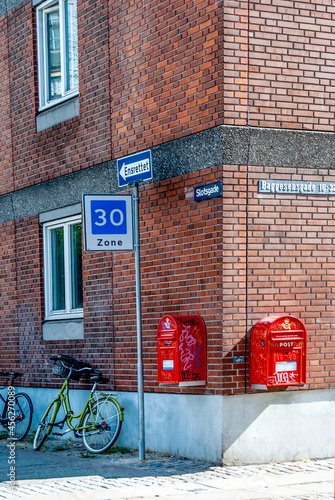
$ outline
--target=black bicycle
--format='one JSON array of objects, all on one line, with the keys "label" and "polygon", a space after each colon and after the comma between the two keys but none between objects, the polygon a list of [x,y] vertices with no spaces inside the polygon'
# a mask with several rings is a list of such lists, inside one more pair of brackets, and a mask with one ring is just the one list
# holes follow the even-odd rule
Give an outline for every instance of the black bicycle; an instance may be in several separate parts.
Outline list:
[{"label": "black bicycle", "polygon": [[6,430],[9,438],[15,441],[21,441],[27,434],[31,425],[33,410],[33,406],[30,397],[24,393],[15,393],[14,380],[22,375],[22,373],[14,372],[0,372],[0,376],[11,380],[11,383],[0,387],[0,390],[8,389],[6,400],[0,393],[0,399],[4,404],[4,406],[0,418],[0,423]]}]

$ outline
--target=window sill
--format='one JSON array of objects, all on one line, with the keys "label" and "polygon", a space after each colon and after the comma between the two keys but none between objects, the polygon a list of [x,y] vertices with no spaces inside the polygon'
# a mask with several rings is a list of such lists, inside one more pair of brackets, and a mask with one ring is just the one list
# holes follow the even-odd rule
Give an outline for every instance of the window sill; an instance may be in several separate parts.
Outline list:
[{"label": "window sill", "polygon": [[32,0],[33,7],[36,7],[45,1],[46,0]]},{"label": "window sill", "polygon": [[44,110],[39,113],[36,118],[36,129],[38,133],[46,129],[66,121],[80,115],[79,114],[79,96],[63,101],[58,104]]},{"label": "window sill", "polygon": [[67,319],[62,320],[51,320],[45,321],[42,327],[43,333],[43,340],[51,341],[60,340],[75,340],[84,338],[84,334],[83,319]]}]

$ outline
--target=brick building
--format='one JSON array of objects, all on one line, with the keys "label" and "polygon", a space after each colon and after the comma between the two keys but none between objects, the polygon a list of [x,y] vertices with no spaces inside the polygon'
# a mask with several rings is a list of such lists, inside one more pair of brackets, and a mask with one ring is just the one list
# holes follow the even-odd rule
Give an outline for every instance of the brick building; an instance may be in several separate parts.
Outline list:
[{"label": "brick building", "polygon": [[[49,395],[59,386],[59,380],[51,375],[50,355],[61,351],[90,362],[111,379],[106,389],[119,391],[126,419],[118,443],[131,447],[137,447],[137,362],[134,252],[82,252],[82,193],[132,193],[130,188],[119,189],[116,160],[144,150],[151,150],[153,179],[139,185],[140,215],[143,359],[147,448],[228,463],[249,463],[331,456],[334,450],[335,378],[334,297],[335,291],[334,216],[335,210],[333,157],[335,152],[334,85],[335,6],[333,0],[246,0],[163,0],[151,2],[96,0],[3,0],[0,6],[1,158],[0,163],[1,291],[0,328],[2,367],[24,371],[22,383],[33,399],[35,429]],[[304,386],[259,391],[250,389],[250,331],[258,320],[271,314],[296,315],[307,329],[307,380]],[[157,382],[157,325],[164,314],[184,315],[200,313],[207,327],[207,386],[162,388]],[[199,202],[194,200],[194,188],[222,180],[222,195]],[[79,401],[85,386],[78,382],[76,394]]]}]

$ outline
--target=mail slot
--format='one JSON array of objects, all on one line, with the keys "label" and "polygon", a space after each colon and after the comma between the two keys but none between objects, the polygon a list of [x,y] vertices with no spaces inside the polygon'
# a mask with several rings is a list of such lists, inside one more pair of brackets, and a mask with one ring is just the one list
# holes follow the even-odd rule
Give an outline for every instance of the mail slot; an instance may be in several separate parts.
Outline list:
[{"label": "mail slot", "polygon": [[200,315],[178,316],[174,316],[166,315],[160,320],[157,333],[157,351],[158,373],[158,382],[160,385],[189,386],[199,386],[206,385],[206,330],[204,322]]},{"label": "mail slot", "polygon": [[263,318],[256,323],[252,329],[251,333],[250,350],[250,384],[252,389],[261,389],[261,390],[278,387],[302,385],[306,383],[306,341],[307,337],[306,330],[302,322],[297,317],[286,315],[273,315]]}]

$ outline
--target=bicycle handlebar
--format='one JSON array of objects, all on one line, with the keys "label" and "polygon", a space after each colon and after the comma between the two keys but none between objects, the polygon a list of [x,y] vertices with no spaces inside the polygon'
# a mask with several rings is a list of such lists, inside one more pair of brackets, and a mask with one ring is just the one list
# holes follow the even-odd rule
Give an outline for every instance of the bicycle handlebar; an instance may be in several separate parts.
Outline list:
[{"label": "bicycle handlebar", "polygon": [[83,367],[89,368],[91,365],[88,363],[79,361],[79,360],[71,356],[63,354],[59,354],[57,355],[52,355],[50,356],[50,360],[55,361],[60,361],[64,362],[68,364],[67,368],[71,368],[78,369],[73,365],[77,365]]},{"label": "bicycle handlebar", "polygon": [[[86,370],[91,370],[91,366],[87,363],[84,363],[79,361],[71,356],[66,355],[62,354],[57,354],[59,355],[52,355],[50,356],[50,360],[55,361],[60,361],[63,367],[67,369],[76,371],[80,372]],[[82,366],[81,368],[74,366],[74,364],[81,365],[85,365],[87,366]]]},{"label": "bicycle handlebar", "polygon": [[71,366],[67,366],[62,359],[59,359],[64,368],[74,371],[80,372],[86,370],[92,370],[92,367],[74,368],[76,367]]}]

